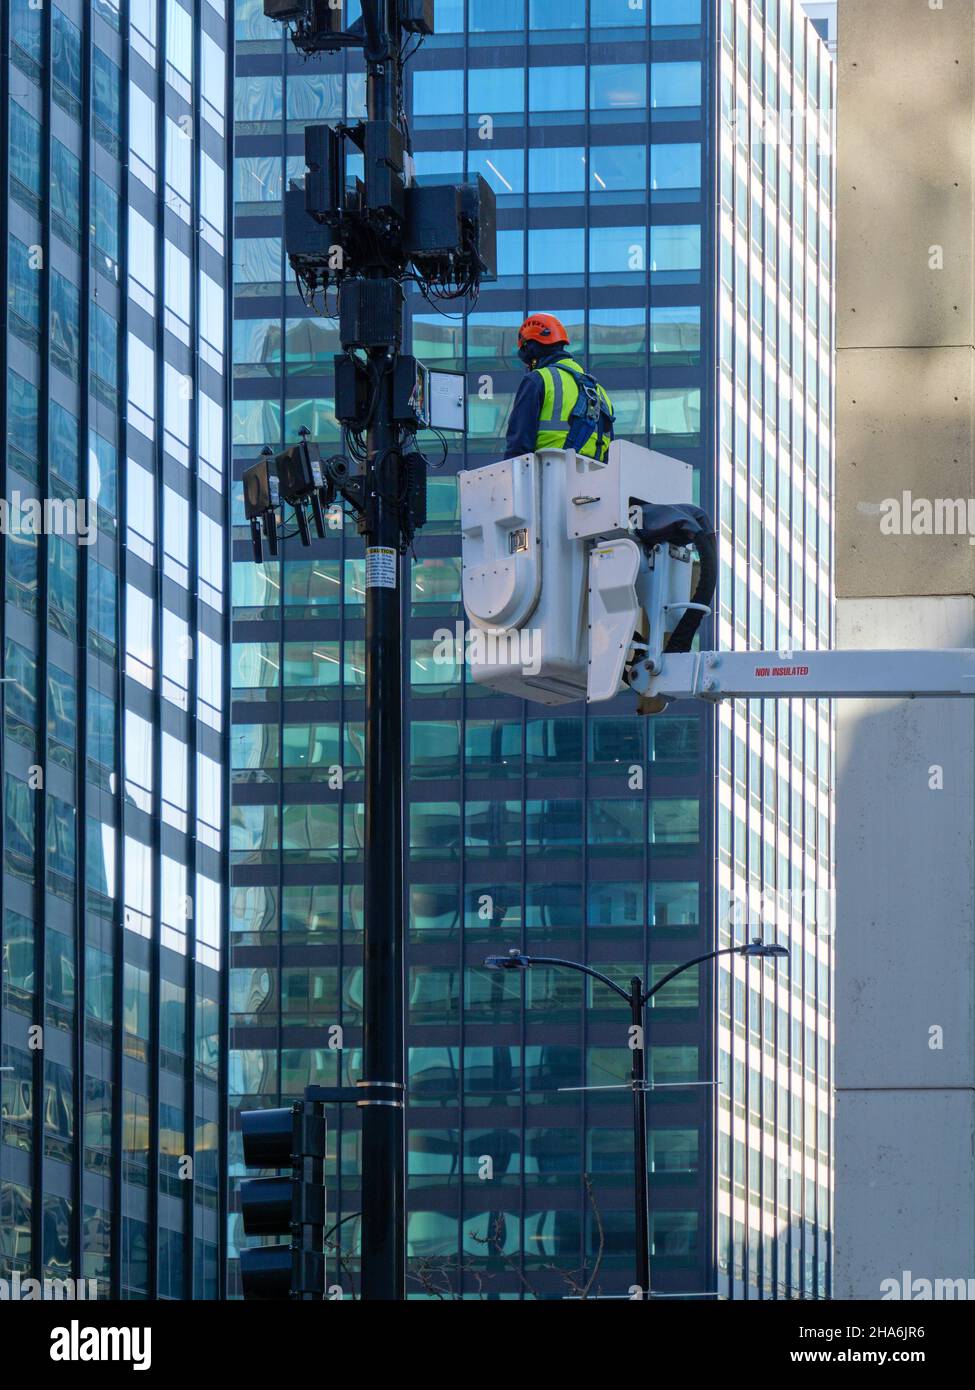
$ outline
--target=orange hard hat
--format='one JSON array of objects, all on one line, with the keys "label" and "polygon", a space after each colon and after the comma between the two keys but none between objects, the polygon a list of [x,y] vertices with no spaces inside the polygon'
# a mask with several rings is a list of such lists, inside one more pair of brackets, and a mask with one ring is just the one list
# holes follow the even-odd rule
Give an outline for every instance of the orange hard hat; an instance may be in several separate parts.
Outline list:
[{"label": "orange hard hat", "polygon": [[568,344],[570,340],[567,331],[559,319],[549,313],[531,314],[525,321],[519,331],[519,348],[528,342],[534,341],[549,347],[562,343]]}]

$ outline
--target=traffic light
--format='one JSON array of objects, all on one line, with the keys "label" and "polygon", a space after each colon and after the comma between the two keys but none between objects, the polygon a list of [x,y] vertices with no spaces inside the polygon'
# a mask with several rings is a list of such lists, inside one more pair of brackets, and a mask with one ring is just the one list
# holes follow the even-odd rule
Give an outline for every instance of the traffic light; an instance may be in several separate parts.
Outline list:
[{"label": "traffic light", "polygon": [[242,1289],[245,1300],[315,1300],[324,1298],[326,1276],[324,1246],[326,1207],[324,1176],[326,1125],[321,1103],[304,1100],[289,1108],[241,1112],[244,1165],[252,1168],[285,1170],[281,1176],[250,1179],[240,1185],[240,1203],[244,1233],[251,1236],[290,1235],[290,1243],[258,1246],[240,1251]]}]

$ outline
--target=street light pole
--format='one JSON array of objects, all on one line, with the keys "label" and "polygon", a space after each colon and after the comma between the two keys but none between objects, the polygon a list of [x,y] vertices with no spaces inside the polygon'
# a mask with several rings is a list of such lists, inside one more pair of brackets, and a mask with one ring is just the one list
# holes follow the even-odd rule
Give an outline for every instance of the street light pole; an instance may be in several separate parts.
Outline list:
[{"label": "street light pole", "polygon": [[640,977],[634,976],[630,983],[631,1032],[630,1043],[632,1056],[631,1073],[633,1093],[634,1152],[635,1159],[636,1277],[640,1289],[646,1293],[650,1288],[650,1251],[651,1243],[647,1112],[647,1078],[644,1011],[645,1007],[644,985]]},{"label": "street light pole", "polygon": [[650,1205],[647,1115],[647,1094],[650,1084],[647,1077],[645,1009],[654,995],[670,982],[691,968],[725,955],[734,954],[749,958],[770,959],[787,957],[789,953],[786,947],[766,943],[758,938],[747,944],[722,948],[694,957],[670,970],[647,990],[640,976],[631,977],[629,990],[625,990],[608,976],[585,964],[557,958],[527,955],[514,948],[505,956],[489,956],[484,963],[489,969],[524,970],[537,965],[569,969],[598,980],[626,1001],[630,1010],[631,1085],[633,1093],[634,1158],[635,1274],[642,1297],[650,1297],[651,1210]]}]

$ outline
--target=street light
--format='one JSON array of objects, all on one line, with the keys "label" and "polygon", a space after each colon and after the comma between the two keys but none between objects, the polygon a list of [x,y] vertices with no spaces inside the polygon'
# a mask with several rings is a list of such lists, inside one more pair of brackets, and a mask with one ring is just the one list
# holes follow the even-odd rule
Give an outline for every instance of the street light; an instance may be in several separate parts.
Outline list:
[{"label": "street light", "polygon": [[650,1211],[647,1136],[647,1090],[644,1014],[647,1004],[660,989],[687,970],[724,955],[733,954],[752,959],[780,959],[789,957],[788,948],[756,937],[751,942],[738,946],[722,948],[695,957],[675,967],[647,990],[639,975],[631,978],[629,991],[596,969],[581,963],[557,958],[529,955],[513,947],[506,955],[486,957],[484,965],[492,969],[525,971],[535,965],[569,969],[598,980],[627,1002],[631,1016],[630,1047],[633,1058],[630,1083],[634,1099],[633,1116],[635,1163],[634,1201],[636,1222],[636,1278],[644,1297],[650,1295]]}]

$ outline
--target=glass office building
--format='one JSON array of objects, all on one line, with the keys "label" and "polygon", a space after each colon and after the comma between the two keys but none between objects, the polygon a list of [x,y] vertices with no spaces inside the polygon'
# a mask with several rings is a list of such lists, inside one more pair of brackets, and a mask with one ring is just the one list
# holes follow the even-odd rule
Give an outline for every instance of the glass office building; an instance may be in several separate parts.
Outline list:
[{"label": "glass office building", "polygon": [[228,12],[225,1],[5,0],[0,8],[0,117],[6,151],[2,399],[4,424],[3,607],[2,1142],[0,1146],[0,1274],[95,1280],[101,1298],[216,1298],[221,1283],[221,941],[226,902],[227,724],[229,348]]},{"label": "glass office building", "polygon": [[[826,645],[831,625],[832,65],[794,0],[437,0],[438,32],[409,60],[407,92],[419,179],[482,173],[498,194],[499,276],[468,315],[409,296],[410,342],[423,360],[467,375],[470,432],[431,473],[430,512],[404,583],[409,958],[409,1249],[414,1296],[561,1297],[591,1275],[602,1294],[626,1294],[632,1277],[632,1148],[627,1011],[613,995],[570,973],[535,968],[526,977],[484,970],[484,955],[512,947],[589,962],[624,982],[636,971],[657,979],[678,962],[762,929],[791,946],[788,964],[744,964],[683,976],[656,998],[650,1032],[653,1283],[661,1292],[750,1297],[824,1297],[829,1287],[830,1117],[829,940],[815,906],[830,888],[830,715],[825,704],[673,705],[663,716],[640,721],[630,702],[549,710],[488,692],[439,657],[435,634],[462,618],[456,471],[498,458],[517,381],[516,331],[528,308],[557,313],[615,401],[618,433],[693,463],[700,502],[718,518],[722,581],[713,635],[725,645]],[[363,580],[360,538],[342,518],[312,551],[287,541],[280,559],[255,566],[242,520],[239,476],[265,446],[291,442],[302,425],[329,447],[341,444],[332,413],[335,321],[306,313],[282,253],[281,190],[302,173],[304,125],[363,115],[361,56],[297,57],[255,0],[236,4],[234,334],[234,477],[230,1009],[230,1174],[242,1173],[235,1111],[294,1099],[306,1083],[358,1077],[361,997]],[[358,1147],[355,1115],[333,1116],[329,1194],[347,1258],[335,1284],[355,1275]],[[231,1293],[240,1226],[230,1213]]]}]

